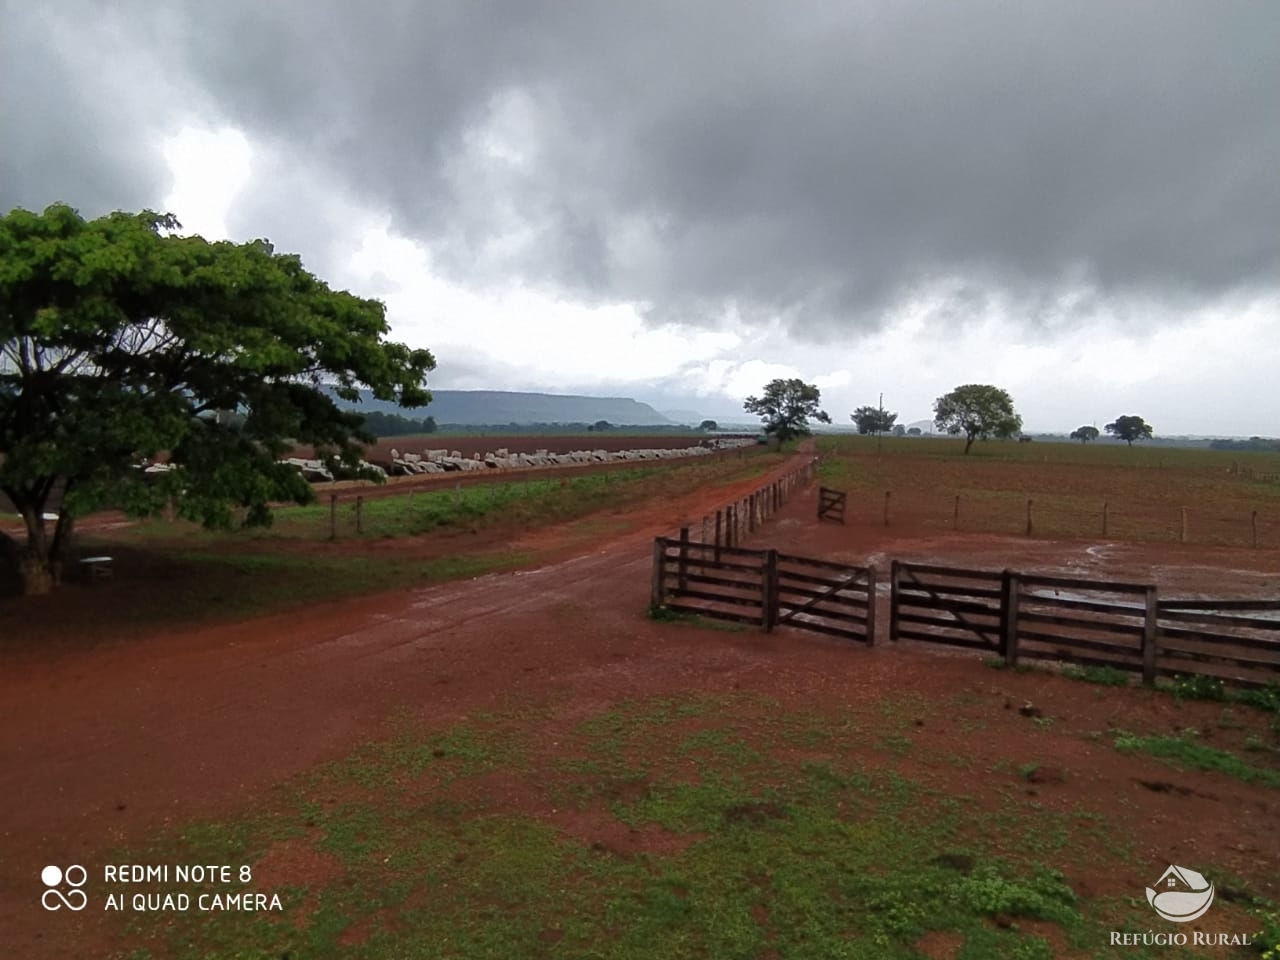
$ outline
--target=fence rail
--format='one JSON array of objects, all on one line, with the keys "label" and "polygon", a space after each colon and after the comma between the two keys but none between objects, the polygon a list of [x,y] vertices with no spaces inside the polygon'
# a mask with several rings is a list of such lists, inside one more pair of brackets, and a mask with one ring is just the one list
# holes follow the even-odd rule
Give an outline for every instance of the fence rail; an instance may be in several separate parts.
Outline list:
[{"label": "fence rail", "polygon": [[946,567],[893,561],[890,582],[890,640],[908,639],[998,652],[1011,666],[1021,659],[1050,660],[1136,672],[1150,686],[1159,675],[1202,674],[1240,685],[1261,685],[1280,681],[1280,600],[1159,599],[1156,585]]}]

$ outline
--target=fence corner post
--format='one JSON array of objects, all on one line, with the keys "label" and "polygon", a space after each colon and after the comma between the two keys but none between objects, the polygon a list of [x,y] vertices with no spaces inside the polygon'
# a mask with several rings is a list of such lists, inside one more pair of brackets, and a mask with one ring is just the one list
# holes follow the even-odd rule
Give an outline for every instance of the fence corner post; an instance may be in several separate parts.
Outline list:
[{"label": "fence corner post", "polygon": [[889,639],[891,643],[897,643],[899,639],[899,625],[898,618],[899,596],[900,562],[895,559],[891,561],[890,572]]},{"label": "fence corner post", "polygon": [[777,550],[770,548],[765,553],[762,583],[762,627],[765,633],[772,632],[777,622],[778,594]]},{"label": "fence corner post", "polygon": [[1018,605],[1020,588],[1019,575],[1014,571],[1007,569],[1002,574],[1001,629],[1001,650],[1007,667],[1016,667],[1018,660]]},{"label": "fence corner post", "polygon": [[1156,679],[1156,668],[1158,633],[1158,587],[1150,584],[1146,590],[1143,642],[1142,647],[1142,660],[1143,686],[1154,687]]},{"label": "fence corner post", "polygon": [[678,567],[678,589],[683,592],[688,589],[687,576],[689,545],[689,529],[686,525],[680,528],[680,541]]},{"label": "fence corner post", "polygon": [[876,643],[876,617],[877,595],[877,576],[875,567],[870,566],[866,568],[867,589],[867,606],[865,630],[867,647],[873,647]]},{"label": "fence corner post", "polygon": [[665,540],[661,536],[654,539],[653,558],[653,565],[651,583],[651,608],[656,610],[664,605],[665,598],[664,594],[665,564]]}]

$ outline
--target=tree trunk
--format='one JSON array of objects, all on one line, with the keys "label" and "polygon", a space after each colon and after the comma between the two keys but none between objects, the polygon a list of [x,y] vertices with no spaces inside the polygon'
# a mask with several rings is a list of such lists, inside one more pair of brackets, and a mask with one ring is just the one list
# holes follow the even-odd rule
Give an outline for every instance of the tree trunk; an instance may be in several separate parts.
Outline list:
[{"label": "tree trunk", "polygon": [[61,558],[71,533],[73,520],[65,512],[61,513],[52,540],[48,536],[45,527],[43,504],[33,507],[25,504],[20,508],[27,531],[27,543],[16,551],[17,568],[24,596],[47,595],[61,582]]},{"label": "tree trunk", "polygon": [[51,592],[57,580],[51,562],[25,550],[19,561],[19,573],[21,580],[23,596],[45,595]]},{"label": "tree trunk", "polygon": [[964,455],[967,455],[970,451],[970,449],[975,439],[976,438],[968,435],[966,445],[964,449]]}]

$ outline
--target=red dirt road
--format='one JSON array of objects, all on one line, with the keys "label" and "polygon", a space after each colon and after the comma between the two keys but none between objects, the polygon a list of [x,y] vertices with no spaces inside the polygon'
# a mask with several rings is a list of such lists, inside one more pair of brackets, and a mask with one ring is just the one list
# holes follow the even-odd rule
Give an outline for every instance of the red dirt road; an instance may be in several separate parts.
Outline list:
[{"label": "red dirt road", "polygon": [[[651,539],[761,485],[753,480],[713,495],[702,493],[647,509],[633,534],[551,566],[270,618],[67,655],[14,659],[0,671],[0,925],[11,957],[91,956],[107,922],[101,914],[53,918],[39,907],[39,873],[46,864],[84,863],[99,871],[110,848],[143,842],[165,826],[208,815],[233,815],[270,802],[272,786],[382,734],[388,715],[400,709],[442,724],[483,710],[526,704],[551,708],[550,734],[627,697],[754,691],[807,710],[854,711],[898,688],[940,705],[968,693],[969,706],[921,716],[921,736],[975,759],[974,769],[912,770],[910,758],[900,761],[907,775],[942,777],[955,792],[983,796],[985,769],[1000,758],[1048,760],[1072,772],[1065,782],[1044,787],[1043,803],[1063,809],[1093,809],[1121,802],[1132,809],[1132,834],[1153,864],[1214,862],[1248,877],[1262,895],[1280,895],[1273,867],[1280,859],[1280,802],[1274,792],[1210,774],[1196,775],[1188,792],[1153,792],[1135,781],[1192,781],[1145,756],[1120,756],[1107,743],[1055,737],[1056,756],[1042,757],[1045,740],[1006,705],[1032,698],[1066,729],[1099,729],[1109,723],[1138,729],[1210,724],[1217,707],[1101,689],[1051,676],[996,673],[972,658],[908,649],[856,648],[785,630],[766,636],[652,623],[643,616],[648,596]],[[891,546],[880,533],[813,531],[811,490],[764,528],[754,546],[794,534],[811,554],[845,551],[851,561],[885,549],[909,551],[907,531]],[[1133,896],[1151,877],[1077,875],[1070,878],[1090,895]],[[931,546],[914,540],[919,553],[946,547],[954,560],[990,539],[959,537]],[[967,711],[991,724],[979,739],[952,724]],[[555,539],[554,530],[529,534],[540,547]]]}]

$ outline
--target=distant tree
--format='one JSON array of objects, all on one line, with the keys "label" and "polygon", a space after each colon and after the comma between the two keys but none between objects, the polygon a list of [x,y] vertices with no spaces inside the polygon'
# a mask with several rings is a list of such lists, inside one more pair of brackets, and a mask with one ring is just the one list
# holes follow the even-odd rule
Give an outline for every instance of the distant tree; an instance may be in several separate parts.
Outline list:
[{"label": "distant tree", "polygon": [[775,435],[781,442],[810,434],[809,423],[810,418],[825,423],[831,423],[829,415],[820,408],[820,389],[816,386],[808,384],[797,378],[787,379],[776,379],[767,384],[761,397],[749,397],[744,403],[744,410],[761,418],[766,432]]},{"label": "distant tree", "polygon": [[893,429],[898,414],[885,411],[877,407],[863,406],[858,408],[850,415],[857,428],[858,432],[863,435],[885,433]]},{"label": "distant tree", "polygon": [[935,426],[947,433],[966,436],[965,455],[969,452],[974,440],[996,438],[1007,439],[1017,434],[1022,426],[1021,418],[1014,409],[1012,397],[1004,390],[990,385],[971,384],[960,386],[934,401]]},{"label": "distant tree", "polygon": [[612,424],[606,420],[600,420],[588,427],[588,431],[607,431],[612,429]]},{"label": "distant tree", "polygon": [[1087,443],[1097,439],[1100,434],[1099,430],[1094,426],[1090,425],[1084,425],[1075,430],[1069,435],[1070,439],[1077,440],[1083,443]]},{"label": "distant tree", "polygon": [[897,424],[893,427],[892,432],[895,437],[902,437],[906,435],[906,428],[901,424]]},{"label": "distant tree", "polygon": [[437,432],[438,427],[437,423],[433,416],[427,416],[423,422],[423,432],[428,434]]},{"label": "distant tree", "polygon": [[1142,417],[1133,415],[1119,416],[1114,422],[1106,424],[1104,428],[1106,432],[1113,435],[1118,439],[1125,440],[1130,447],[1135,440],[1151,439],[1153,435],[1153,429]]},{"label": "distant tree", "polygon": [[911,427],[907,429],[907,436],[917,437],[922,436],[922,430],[918,427]]},{"label": "distant tree", "polygon": [[701,422],[698,429],[704,432],[713,432],[719,429],[717,421],[710,419],[706,419]]}]

